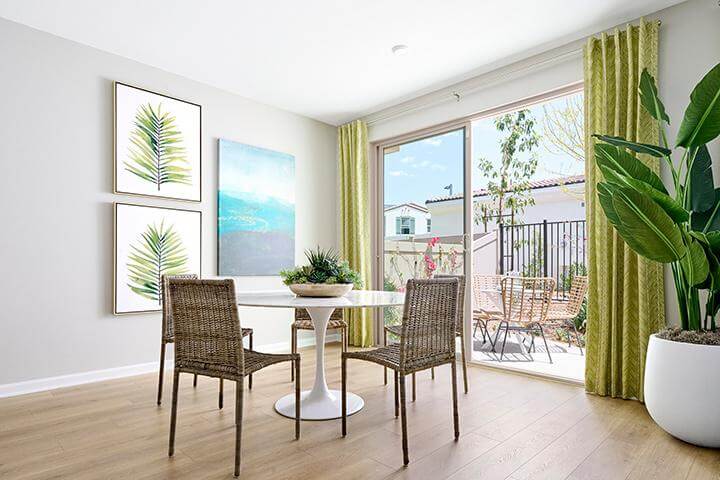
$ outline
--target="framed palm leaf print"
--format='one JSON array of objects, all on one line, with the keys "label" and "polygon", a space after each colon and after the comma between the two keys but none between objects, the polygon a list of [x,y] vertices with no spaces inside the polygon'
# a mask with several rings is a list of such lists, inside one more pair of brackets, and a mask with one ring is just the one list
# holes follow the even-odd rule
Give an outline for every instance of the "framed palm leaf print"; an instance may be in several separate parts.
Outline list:
[{"label": "framed palm leaf print", "polygon": [[114,165],[115,193],[129,194],[201,202],[201,106],[196,104],[121,83],[114,82]]},{"label": "framed palm leaf print", "polygon": [[201,212],[169,208],[154,207],[121,203],[115,203],[114,314],[121,314],[160,311],[162,306],[161,275],[197,274],[201,276]]}]

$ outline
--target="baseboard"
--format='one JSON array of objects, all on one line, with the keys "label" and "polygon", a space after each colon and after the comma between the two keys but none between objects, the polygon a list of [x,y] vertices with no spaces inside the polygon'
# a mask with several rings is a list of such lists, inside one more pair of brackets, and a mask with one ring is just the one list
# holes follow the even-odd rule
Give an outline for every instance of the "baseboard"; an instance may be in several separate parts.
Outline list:
[{"label": "baseboard", "polygon": [[[159,361],[91,371],[25,381],[0,385],[0,398],[10,397],[97,382],[157,372],[159,367]],[[257,346],[256,350],[270,353],[286,352],[290,350],[290,342],[278,342],[278,343]],[[314,338],[298,338],[298,348],[315,345]],[[327,335],[326,342],[338,342],[340,338],[338,334]],[[166,361],[166,370],[172,370],[172,361]]]}]

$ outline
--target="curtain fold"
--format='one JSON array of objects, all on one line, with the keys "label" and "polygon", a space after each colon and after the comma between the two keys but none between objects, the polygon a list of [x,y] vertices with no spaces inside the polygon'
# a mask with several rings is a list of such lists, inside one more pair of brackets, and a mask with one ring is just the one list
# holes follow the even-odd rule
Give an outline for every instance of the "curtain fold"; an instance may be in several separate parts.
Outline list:
[{"label": "curtain fold", "polygon": [[[338,160],[340,196],[341,253],[353,269],[358,271],[366,289],[371,288],[371,247],[368,172],[368,147],[367,126],[365,122],[357,120],[338,127]],[[371,312],[367,309],[350,309],[346,314],[349,324],[349,344],[356,346],[367,347],[373,344],[373,329]]]},{"label": "curtain fold", "polygon": [[[659,135],[657,124],[639,105],[638,86],[641,72],[645,68],[657,79],[659,23],[642,21],[638,26],[628,26],[623,30],[589,39],[584,49],[586,160],[586,203],[587,209],[589,286],[587,327],[586,390],[595,394],[643,401],[643,386],[646,351],[650,335],[665,326],[663,266],[640,257],[629,248],[608,222],[597,199],[597,182],[601,180],[601,174],[596,166],[593,149],[595,141],[591,134],[606,134],[623,137],[633,141],[657,144]],[[659,160],[641,155],[643,162],[659,173]]]}]

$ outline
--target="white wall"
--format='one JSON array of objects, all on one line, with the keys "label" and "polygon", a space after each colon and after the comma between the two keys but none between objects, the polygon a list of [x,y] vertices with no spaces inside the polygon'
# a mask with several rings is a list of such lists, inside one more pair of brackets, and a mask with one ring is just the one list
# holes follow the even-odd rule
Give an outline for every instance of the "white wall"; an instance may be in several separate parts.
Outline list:
[{"label": "white wall", "polygon": [[[157,361],[160,335],[160,314],[112,316],[113,234],[113,202],[118,201],[201,210],[203,214],[203,276],[216,274],[216,243],[217,139],[221,137],[289,153],[296,157],[296,257],[300,262],[303,249],[319,244],[324,247],[337,247],[336,194],[336,128],[248,100],[163,71],[0,19],[0,210],[0,384]],[[202,104],[203,203],[199,204],[113,195],[112,80],[120,81]],[[291,311],[242,309],[240,322],[256,330],[256,346],[289,342]],[[237,278],[239,287],[245,289],[280,288],[279,278]]]},{"label": "white wall", "polygon": [[[568,53],[581,48],[585,41],[579,41],[482,76],[480,80],[487,77],[487,86],[462,97],[460,101],[432,102],[428,108],[411,110],[408,114],[398,115],[370,124],[369,135],[371,143],[484,111],[562,87],[583,80],[582,55]],[[703,75],[720,61],[720,8],[715,0],[691,0],[645,17],[661,20],[658,81],[660,95],[672,120],[669,138],[674,138],[688,102],[691,90]],[[666,311],[669,321],[676,323],[678,318],[671,276],[666,268]],[[720,187],[720,142],[715,142],[711,149],[716,186]],[[383,112],[369,116],[370,120],[384,117]],[[561,59],[553,62],[547,61],[554,56]],[[526,69],[526,73],[517,73]]]}]

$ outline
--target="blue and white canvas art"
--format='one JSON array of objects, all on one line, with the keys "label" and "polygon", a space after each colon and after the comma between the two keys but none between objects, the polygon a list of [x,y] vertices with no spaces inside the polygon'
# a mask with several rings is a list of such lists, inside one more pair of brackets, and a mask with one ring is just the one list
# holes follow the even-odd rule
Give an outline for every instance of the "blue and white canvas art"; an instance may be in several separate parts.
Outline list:
[{"label": "blue and white canvas art", "polygon": [[295,265],[295,159],[291,155],[227,140],[220,139],[218,147],[219,153],[218,218],[218,274],[223,276],[278,275],[279,271]]}]

